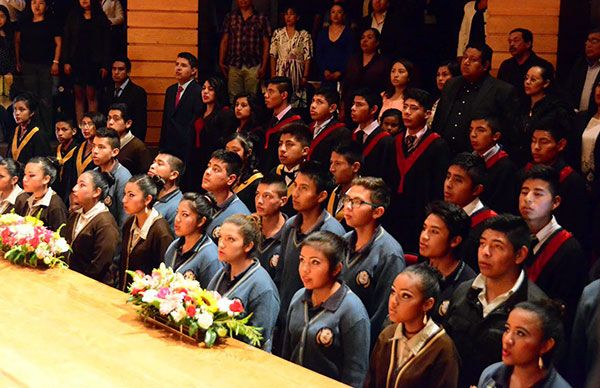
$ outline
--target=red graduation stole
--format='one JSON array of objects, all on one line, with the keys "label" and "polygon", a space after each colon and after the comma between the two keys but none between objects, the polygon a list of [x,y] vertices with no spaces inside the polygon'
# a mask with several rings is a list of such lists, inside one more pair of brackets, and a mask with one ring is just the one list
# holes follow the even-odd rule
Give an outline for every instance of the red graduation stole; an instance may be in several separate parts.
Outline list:
[{"label": "red graduation stole", "polygon": [[485,208],[483,208],[476,212],[471,216],[471,228],[474,228],[481,223],[486,220],[497,215],[497,213],[491,209]]},{"label": "red graduation stole", "polygon": [[396,156],[397,166],[400,173],[400,182],[396,192],[403,193],[405,177],[419,157],[426,151],[433,141],[438,140],[441,136],[433,132],[420,142],[412,153],[406,159],[403,148],[404,132],[396,137]]},{"label": "red graduation stole", "polygon": [[[378,134],[368,143],[366,147],[363,148],[362,153],[363,157],[367,157],[373,150],[375,147],[379,142],[379,141],[388,136],[390,136],[388,132],[383,131]],[[352,140],[356,142],[356,132],[353,132],[352,136]]]},{"label": "red graduation stole", "polygon": [[286,119],[282,120],[276,125],[272,128],[268,129],[265,135],[265,142],[264,149],[267,150],[268,148],[270,137],[273,134],[279,132],[281,128],[287,124],[291,123],[295,121],[301,120],[301,117],[298,115],[293,115]]},{"label": "red graduation stole", "polygon": [[561,229],[551,237],[549,241],[544,246],[532,265],[526,269],[527,275],[532,282],[536,282],[539,276],[552,257],[565,242],[572,237],[571,233],[563,229]]},{"label": "red graduation stole", "polygon": [[[559,183],[561,184],[575,171],[572,167],[567,165],[560,170],[559,175]],[[533,163],[529,162],[525,167],[525,171],[529,171],[534,165]]]},{"label": "red graduation stole", "polygon": [[[319,135],[311,142],[306,160],[310,160],[313,150],[328,136],[334,131],[345,126],[346,125],[340,122],[323,129]],[[314,131],[314,122],[311,126],[311,131],[315,132]]]},{"label": "red graduation stole", "polygon": [[508,155],[505,151],[501,150],[500,150],[486,161],[485,164],[487,169],[489,169],[494,166],[497,162],[504,158],[508,157]]}]

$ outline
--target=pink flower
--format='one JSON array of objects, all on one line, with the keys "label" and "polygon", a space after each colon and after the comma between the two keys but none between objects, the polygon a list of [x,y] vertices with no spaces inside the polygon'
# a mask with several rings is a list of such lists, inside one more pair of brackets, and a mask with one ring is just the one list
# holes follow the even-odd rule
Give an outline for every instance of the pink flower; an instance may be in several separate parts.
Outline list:
[{"label": "pink flower", "polygon": [[164,287],[160,289],[157,295],[158,298],[165,299],[169,294],[170,296],[170,292],[169,288]]}]

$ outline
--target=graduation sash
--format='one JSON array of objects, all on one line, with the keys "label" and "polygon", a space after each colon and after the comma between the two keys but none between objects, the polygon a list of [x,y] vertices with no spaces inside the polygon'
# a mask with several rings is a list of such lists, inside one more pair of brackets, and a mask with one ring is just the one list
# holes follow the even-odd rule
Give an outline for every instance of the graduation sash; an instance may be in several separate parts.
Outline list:
[{"label": "graduation sash", "polygon": [[64,164],[73,157],[75,151],[77,147],[74,147],[70,150],[67,153],[63,158],[62,153],[62,144],[58,144],[57,150],[56,157],[60,165],[60,169],[59,176],[60,180],[62,180],[64,169]]},{"label": "graduation sash", "polygon": [[[380,140],[388,136],[390,136],[388,132],[383,131],[378,134],[363,148],[362,153],[363,157],[367,157],[373,150]],[[352,135],[352,139],[356,142],[356,133],[355,131]]]},{"label": "graduation sash", "polygon": [[343,213],[343,206],[337,213],[336,211],[337,205],[336,207],[337,191],[341,188],[338,186],[332,191],[327,204],[326,209],[331,215],[333,215],[336,220],[340,221],[344,218]]},{"label": "graduation sash", "polygon": [[12,158],[15,160],[18,160],[21,152],[39,130],[39,127],[35,127],[29,131],[23,139],[20,144],[18,144],[19,132],[19,128],[16,129],[13,138],[11,149]]},{"label": "graduation sash", "polygon": [[474,228],[482,222],[488,219],[497,215],[497,213],[496,212],[492,210],[487,208],[483,208],[476,212],[471,216],[471,228]]},{"label": "graduation sash", "polygon": [[501,150],[494,155],[488,159],[485,163],[487,169],[491,168],[492,167],[499,161],[504,158],[508,157],[508,155],[505,151]]},{"label": "graduation sash", "polygon": [[[321,131],[317,137],[311,142],[308,153],[307,160],[310,160],[312,153],[317,146],[334,131],[345,126],[345,124],[340,122],[332,125]],[[314,128],[310,129],[314,131]]]},{"label": "graduation sash", "polygon": [[396,137],[396,156],[397,166],[400,173],[400,182],[396,192],[403,193],[405,176],[406,176],[420,156],[426,151],[433,142],[441,137],[436,133],[431,133],[419,143],[413,152],[406,158],[404,154],[403,146],[404,138],[404,132]]},{"label": "graduation sash", "polygon": [[83,158],[83,154],[85,150],[87,142],[85,142],[81,144],[77,153],[76,162],[77,176],[79,176],[85,171],[87,167],[92,161],[92,155],[91,151],[90,153],[87,157]]},{"label": "graduation sash", "polygon": [[[291,200],[291,196],[295,187],[295,179],[290,182],[290,183],[287,187],[287,195]],[[275,171],[276,175],[282,176],[284,166],[285,165],[281,164],[277,166]]]},{"label": "graduation sash", "polygon": [[260,172],[256,172],[245,181],[239,185],[235,188],[233,190],[236,194],[243,190],[251,184],[258,179],[262,179],[264,177],[262,173]]},{"label": "graduation sash", "polygon": [[[563,167],[559,172],[559,183],[562,184],[574,171],[573,167],[566,165],[568,166]],[[533,163],[529,162],[525,167],[525,171],[529,171],[534,165]]]},{"label": "graduation sash", "polygon": [[528,278],[535,283],[543,270],[548,263],[561,246],[569,239],[573,236],[571,233],[563,229],[561,229],[551,237],[549,241],[545,245],[531,266],[526,270]]},{"label": "graduation sash", "polygon": [[291,116],[286,119],[282,120],[276,125],[272,128],[268,129],[265,135],[265,142],[264,149],[267,150],[268,148],[270,137],[271,135],[280,131],[282,127],[292,122],[301,120],[301,117],[298,115],[295,115]]}]

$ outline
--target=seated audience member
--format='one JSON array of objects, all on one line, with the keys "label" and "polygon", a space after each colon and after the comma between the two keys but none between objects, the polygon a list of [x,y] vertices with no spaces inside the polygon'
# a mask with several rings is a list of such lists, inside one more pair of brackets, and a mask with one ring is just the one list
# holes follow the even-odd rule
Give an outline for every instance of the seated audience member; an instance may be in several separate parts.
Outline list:
[{"label": "seated audience member", "polygon": [[260,263],[269,273],[277,285],[279,280],[275,276],[274,269],[278,267],[279,261],[284,259],[281,256],[281,240],[283,229],[287,219],[282,210],[285,205],[289,200],[287,192],[287,187],[282,177],[271,174],[263,178],[258,185],[256,191],[255,200],[256,214],[260,217],[261,223],[262,240],[257,247],[257,253]]},{"label": "seated audience member", "polygon": [[105,128],[101,128],[96,131],[93,142],[94,145],[92,155],[92,159],[96,167],[95,170],[105,174],[109,184],[109,189],[108,193],[104,199],[104,203],[109,209],[121,229],[128,217],[127,213],[123,210],[123,202],[125,186],[131,177],[131,173],[115,158],[119,155],[120,143],[119,136],[115,130]]},{"label": "seated audience member", "polygon": [[175,156],[170,154],[159,152],[150,166],[147,174],[152,177],[156,176],[163,180],[164,184],[158,194],[159,195],[153,207],[167,220],[172,230],[174,226],[174,222],[178,207],[183,195],[179,187],[179,182],[185,171],[185,166],[182,160]]},{"label": "seated audience member", "polygon": [[217,291],[221,295],[232,300],[239,300],[243,307],[244,315],[253,314],[248,323],[249,325],[262,328],[263,340],[261,346],[264,351],[271,352],[273,330],[279,313],[279,296],[275,285],[264,268],[254,256],[255,250],[260,242],[261,234],[257,219],[251,215],[234,214],[225,219],[219,231],[218,248],[218,258],[224,265],[213,277],[208,286],[209,290]]},{"label": "seated audience member", "polygon": [[328,231],[318,231],[309,236],[301,243],[298,270],[304,287],[296,291],[292,299],[287,314],[282,355],[283,358],[346,384],[356,387],[362,386],[367,371],[369,352],[369,317],[359,297],[343,282],[338,280],[342,269],[342,262],[348,253],[347,244],[340,236]]},{"label": "seated audience member", "polygon": [[262,173],[256,169],[256,158],[255,151],[257,150],[255,137],[249,133],[245,133],[235,132],[225,140],[225,150],[237,153],[243,161],[242,170],[240,176],[233,189],[234,192],[251,212],[255,212],[255,196],[257,187],[263,177]]},{"label": "seated audience member", "polygon": [[179,203],[174,222],[174,228],[176,239],[170,244],[165,253],[163,262],[175,271],[183,274],[186,279],[197,280],[202,288],[206,288],[218,270],[222,267],[218,260],[217,247],[205,231],[207,225],[211,222],[215,209],[214,200],[208,195],[201,195],[197,193],[185,193]]},{"label": "seated audience member", "polygon": [[570,95],[572,104],[579,112],[588,111],[594,111],[598,108],[594,98],[593,85],[600,80],[599,62],[600,60],[600,27],[594,27],[589,32],[585,44],[585,55],[577,58],[569,74],[566,85],[567,90]]},{"label": "seated audience member", "polygon": [[402,120],[402,108],[398,109],[390,108],[380,115],[380,125],[383,130],[389,134],[393,136],[397,135],[404,127]]},{"label": "seated audience member", "polygon": [[[457,76],[461,75],[459,64],[454,60],[451,61],[444,61],[439,64],[437,70],[435,80],[437,91],[440,96],[447,81]],[[440,100],[439,96],[438,99],[433,103],[430,116],[427,123],[428,126],[431,127],[437,110],[437,106]]]},{"label": "seated audience member", "polygon": [[326,206],[326,210],[339,221],[346,230],[350,231],[344,219],[344,207],[342,199],[350,187],[354,179],[360,176],[360,172],[363,161],[362,153],[358,144],[353,142],[349,144],[339,144],[333,149],[330,159],[329,170],[332,175],[336,185],[329,195]]},{"label": "seated audience member", "polygon": [[404,90],[410,87],[415,87],[417,75],[416,73],[416,69],[413,63],[406,59],[398,59],[392,63],[392,64],[389,76],[389,84],[386,90],[382,94],[382,105],[380,112],[379,118],[381,121],[381,115],[389,109],[395,109],[402,110],[404,103]]},{"label": "seated audience member", "polygon": [[129,114],[127,105],[123,103],[116,103],[109,107],[107,122],[107,127],[113,129],[119,134],[120,140],[120,150],[117,158],[122,165],[126,168],[134,175],[147,172],[152,162],[151,155],[144,142],[133,135],[130,130],[133,122]]},{"label": "seated audience member", "polygon": [[[432,102],[430,94],[422,90],[413,88],[405,90],[404,98],[403,120],[406,130],[395,136],[395,166],[391,168],[393,176],[390,186],[394,193],[390,212],[391,217],[387,220],[388,230],[397,240],[402,242],[403,247],[406,252],[417,252],[419,231],[423,221],[425,206],[432,201],[443,197],[443,183],[449,159],[448,147],[443,139],[426,125],[430,112]],[[380,164],[376,167],[381,170],[384,165]]]},{"label": "seated audience member", "polygon": [[173,240],[173,234],[168,223],[153,206],[160,190],[160,184],[155,183],[156,179],[144,174],[131,177],[125,187],[123,201],[123,209],[129,217],[122,227],[122,250],[120,258],[120,266],[117,279],[118,288],[126,292],[131,278],[126,271],[135,271],[140,270],[146,274],[150,274],[154,268],[158,268],[164,257],[167,249]]},{"label": "seated audience member", "polygon": [[[308,154],[310,142],[312,137],[309,129],[303,124],[290,124],[281,129],[280,134],[278,152],[278,156],[280,164],[271,171],[272,174],[278,175],[284,177],[288,190],[288,197],[290,197],[296,186],[295,180],[297,176],[300,166],[305,160]],[[282,211],[287,215],[291,216],[295,214],[291,201],[288,202]]]},{"label": "seated audience member", "polygon": [[293,91],[291,80],[286,77],[274,77],[268,81],[264,96],[266,108],[272,110],[272,116],[268,124],[265,134],[263,145],[264,152],[261,159],[261,171],[269,171],[277,165],[277,151],[281,129],[288,124],[303,124],[302,118],[292,110],[290,101]]},{"label": "seated audience member", "polygon": [[473,279],[476,275],[475,270],[460,257],[461,247],[466,240],[469,232],[469,219],[464,210],[454,203],[435,201],[426,206],[426,217],[419,238],[419,256],[440,273],[440,294],[436,301],[435,307],[431,312],[431,317],[437,322],[441,323],[443,317],[447,311],[449,301],[457,287],[464,282]]},{"label": "seated audience member", "polygon": [[38,121],[34,119],[37,111],[37,102],[32,94],[28,93],[24,93],[17,96],[13,101],[13,115],[17,126],[14,132],[13,138],[8,148],[7,156],[12,159],[23,164],[32,158],[38,156],[50,156],[50,151],[49,143],[43,127],[40,129],[34,122]]},{"label": "seated audience member", "polygon": [[352,140],[356,141],[361,147],[363,157],[362,174],[366,176],[370,176],[386,178],[386,168],[381,167],[388,166],[393,157],[393,141],[389,134],[381,129],[377,120],[382,102],[381,97],[367,89],[361,89],[356,91],[350,113],[352,120],[357,126],[352,135]]},{"label": "seated audience member", "polygon": [[457,155],[451,162],[448,168],[446,178],[444,184],[444,200],[459,206],[465,211],[470,220],[470,229],[467,237],[464,237],[459,256],[473,268],[477,270],[477,250],[479,243],[479,236],[485,221],[490,218],[498,214],[484,205],[480,199],[480,195],[484,192],[488,185],[484,161],[480,156],[470,153],[465,152]]},{"label": "seated audience member", "polygon": [[7,214],[13,211],[18,214],[20,214],[25,206],[29,194],[22,190],[18,183],[22,174],[21,168],[18,163],[11,159],[0,159],[0,214]]},{"label": "seated audience member", "polygon": [[570,232],[562,227],[552,214],[561,204],[561,198],[559,194],[559,177],[557,171],[547,166],[539,165],[533,167],[524,174],[519,197],[519,211],[529,228],[530,233],[534,236],[530,252],[530,256],[526,263],[526,271],[529,279],[541,288],[549,297],[560,300],[566,307],[566,326],[569,330],[575,313],[576,306],[583,288],[588,268],[588,263],[580,245]]},{"label": "seated audience member", "polygon": [[68,203],[68,197],[72,188],[76,183],[76,177],[68,171],[74,171],[75,153],[79,145],[75,137],[77,130],[72,121],[68,119],[58,119],[55,124],[55,136],[59,143],[56,152],[56,156],[59,166],[58,174],[54,186],[58,195],[62,198],[65,203]]},{"label": "seated audience member", "polygon": [[114,257],[118,255],[118,250],[121,240],[121,233],[114,218],[110,213],[103,201],[108,193],[109,185],[103,175],[97,171],[86,171],[79,177],[72,191],[72,200],[79,209],[69,215],[65,228],[66,238],[71,247],[71,252],[68,259],[69,268],[91,278],[109,285],[113,285],[110,270]]},{"label": "seated audience member", "polygon": [[338,108],[340,101],[339,93],[335,89],[321,88],[314,93],[310,107],[310,116],[313,121],[310,125],[310,129],[312,133],[312,139],[308,153],[307,159],[318,161],[324,165],[328,164],[331,153],[334,147],[339,144],[349,142],[351,137],[351,132],[346,127],[345,123],[337,121],[335,114]]},{"label": "seated audience member", "polygon": [[561,309],[559,304],[549,301],[541,302],[522,302],[516,305],[508,317],[502,339],[502,361],[489,366],[483,372],[479,380],[479,387],[537,386],[551,388],[567,388],[571,387],[556,370],[553,365],[553,360],[560,349],[564,338]]},{"label": "seated audience member", "polygon": [[481,272],[475,279],[464,282],[457,288],[452,297],[446,314],[444,327],[454,342],[462,361],[459,379],[459,386],[464,387],[476,384],[483,370],[491,364],[501,360],[501,341],[509,311],[519,302],[545,299],[546,295],[532,282],[527,279],[522,267],[528,255],[530,243],[530,237],[527,225],[523,220],[515,216],[506,214],[497,216],[487,221],[481,236],[478,254],[478,264]]},{"label": "seated audience member", "polygon": [[508,212],[512,213],[516,211],[515,201],[517,184],[515,178],[517,169],[512,160],[499,143],[502,137],[501,123],[494,116],[486,116],[488,117],[476,118],[471,121],[469,137],[471,145],[475,153],[484,159],[489,184],[481,194],[481,198],[490,208],[499,213],[504,213]]},{"label": "seated audience member", "polygon": [[390,203],[390,190],[381,178],[361,177],[353,180],[350,188],[342,198],[344,217],[348,226],[353,229],[343,237],[349,245],[349,253],[342,261],[342,270],[340,278],[360,299],[366,308],[369,316],[371,329],[371,342],[373,346],[382,328],[387,314],[386,304],[393,280],[406,266],[402,247],[380,224],[382,217]]},{"label": "seated audience member", "polygon": [[75,155],[75,167],[74,171],[72,165],[67,167],[67,169],[74,177],[73,181],[76,181],[79,176],[85,171],[95,168],[93,161],[93,153],[94,145],[93,141],[97,130],[106,126],[106,119],[103,114],[95,112],[85,112],[79,126],[82,135],[84,139],[83,143],[79,145]]},{"label": "seated audience member", "polygon": [[422,387],[457,388],[459,373],[459,357],[453,342],[442,327],[438,326],[430,316],[440,294],[439,273],[425,264],[418,264],[407,268],[395,277],[388,302],[389,318],[392,323],[381,332],[371,355],[370,365],[364,387],[382,388],[387,387]]},{"label": "seated audience member", "polygon": [[[24,191],[30,194],[24,206],[21,210],[20,216],[33,216],[37,217],[49,228],[54,231],[58,231],[61,226],[67,222],[67,210],[65,204],[57,193],[50,187],[56,178],[58,173],[56,163],[48,157],[34,157],[28,161],[25,167],[23,178],[23,187]],[[60,233],[64,236],[64,230]]]},{"label": "seated audience member", "polygon": [[215,229],[219,227],[228,216],[235,214],[250,214],[249,210],[233,191],[233,188],[240,175],[242,167],[242,160],[235,152],[223,150],[218,150],[213,152],[207,168],[204,173],[202,180],[202,188],[214,197],[218,209],[205,231],[215,242],[218,237],[215,233]]}]

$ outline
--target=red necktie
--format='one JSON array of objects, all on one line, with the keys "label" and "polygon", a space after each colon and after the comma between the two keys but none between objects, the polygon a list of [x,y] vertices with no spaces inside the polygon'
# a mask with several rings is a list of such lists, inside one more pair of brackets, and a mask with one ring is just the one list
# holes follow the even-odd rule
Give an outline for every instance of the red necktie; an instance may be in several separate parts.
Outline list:
[{"label": "red necktie", "polygon": [[179,85],[176,96],[175,101],[175,107],[177,107],[180,101],[181,95],[184,89],[183,88],[181,85]]}]

